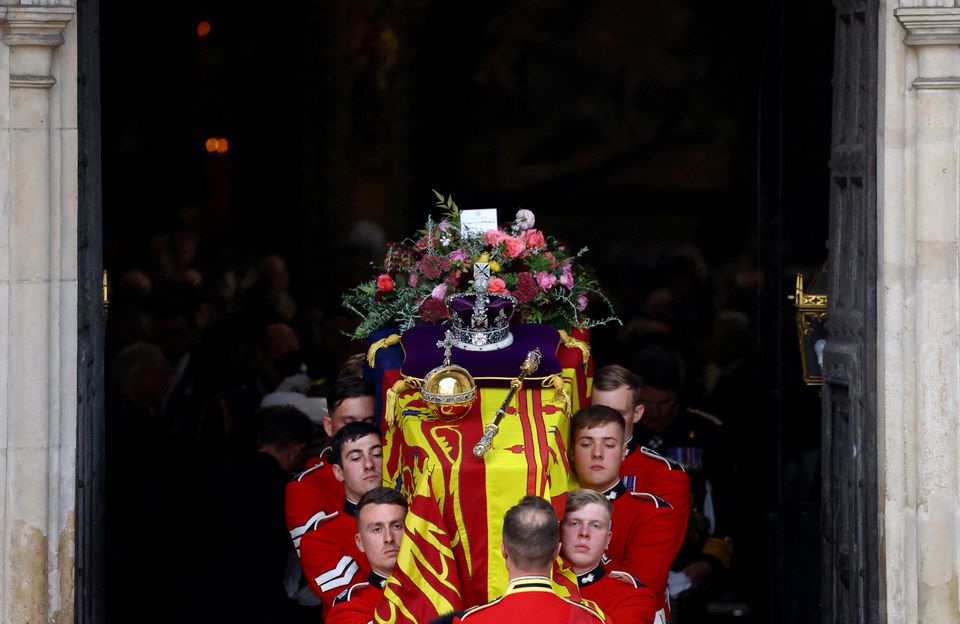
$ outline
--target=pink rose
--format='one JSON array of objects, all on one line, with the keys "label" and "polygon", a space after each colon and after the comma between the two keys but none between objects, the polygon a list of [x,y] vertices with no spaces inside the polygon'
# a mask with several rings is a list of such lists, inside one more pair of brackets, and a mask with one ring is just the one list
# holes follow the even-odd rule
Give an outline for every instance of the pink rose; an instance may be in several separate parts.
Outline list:
[{"label": "pink rose", "polygon": [[416,272],[411,271],[408,275],[408,285],[411,287],[415,287],[419,280],[418,276]]},{"label": "pink rose", "polygon": [[527,231],[524,237],[525,239],[525,243],[528,248],[535,249],[541,248],[545,246],[545,238],[542,232],[536,229],[532,229]]},{"label": "pink rose", "polygon": [[571,265],[568,263],[563,265],[562,269],[562,273],[559,279],[560,284],[567,288],[572,289],[574,284],[573,274]]},{"label": "pink rose", "polygon": [[394,288],[394,283],[388,274],[383,274],[377,277],[377,287],[379,291],[384,292],[391,292]]},{"label": "pink rose", "polygon": [[485,242],[489,245],[496,246],[509,237],[506,233],[500,230],[489,230],[485,232],[484,237]]},{"label": "pink rose", "polygon": [[536,273],[536,278],[539,285],[542,290],[545,291],[549,290],[557,281],[557,277],[553,274],[541,271],[541,272]]},{"label": "pink rose", "polygon": [[449,258],[452,261],[457,261],[464,262],[468,260],[469,256],[465,251],[459,249],[450,253]]},{"label": "pink rose", "polygon": [[505,281],[500,278],[494,277],[489,279],[488,284],[488,292],[495,293],[504,293],[506,289],[505,286]]},{"label": "pink rose", "polygon": [[504,250],[504,254],[507,258],[512,259],[517,257],[524,251],[525,247],[524,241],[517,237],[512,237],[508,236],[503,240]]},{"label": "pink rose", "polygon": [[583,312],[587,308],[588,300],[586,295],[581,294],[577,298],[577,308],[579,312]]},{"label": "pink rose", "polygon": [[447,283],[439,283],[432,291],[430,296],[434,299],[441,300],[441,301],[445,299],[447,291]]}]

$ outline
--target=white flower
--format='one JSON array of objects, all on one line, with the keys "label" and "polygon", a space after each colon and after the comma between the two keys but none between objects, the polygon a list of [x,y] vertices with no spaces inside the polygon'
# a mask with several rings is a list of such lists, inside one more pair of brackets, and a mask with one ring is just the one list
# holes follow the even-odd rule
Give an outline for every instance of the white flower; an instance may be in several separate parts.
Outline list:
[{"label": "white flower", "polygon": [[524,209],[519,209],[516,215],[516,225],[522,232],[530,229],[535,225],[535,216],[530,210]]}]

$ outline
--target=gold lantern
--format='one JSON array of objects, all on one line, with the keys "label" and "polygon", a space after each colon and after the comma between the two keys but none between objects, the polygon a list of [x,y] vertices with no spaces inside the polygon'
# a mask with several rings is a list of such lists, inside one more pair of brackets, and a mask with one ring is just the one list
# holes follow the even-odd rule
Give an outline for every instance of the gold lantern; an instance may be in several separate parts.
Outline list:
[{"label": "gold lantern", "polygon": [[796,318],[804,383],[813,386],[822,385],[823,354],[827,336],[825,324],[827,316],[827,295],[825,291],[826,284],[826,265],[824,265],[805,289],[803,275],[797,274],[794,304],[796,308]]}]

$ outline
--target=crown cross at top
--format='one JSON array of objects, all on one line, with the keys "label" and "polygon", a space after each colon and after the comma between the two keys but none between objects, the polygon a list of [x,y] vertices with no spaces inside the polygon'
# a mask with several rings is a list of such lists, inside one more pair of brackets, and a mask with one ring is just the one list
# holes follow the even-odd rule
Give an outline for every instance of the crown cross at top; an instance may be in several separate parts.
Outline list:
[{"label": "crown cross at top", "polygon": [[487,304],[489,300],[488,290],[488,286],[490,275],[490,264],[487,262],[474,262],[474,289],[476,293],[476,301],[472,317],[472,328],[488,328],[487,308]]},{"label": "crown cross at top", "polygon": [[444,348],[444,358],[443,365],[448,366],[451,364],[452,358],[453,335],[451,330],[446,330],[444,339],[436,342],[438,348]]}]

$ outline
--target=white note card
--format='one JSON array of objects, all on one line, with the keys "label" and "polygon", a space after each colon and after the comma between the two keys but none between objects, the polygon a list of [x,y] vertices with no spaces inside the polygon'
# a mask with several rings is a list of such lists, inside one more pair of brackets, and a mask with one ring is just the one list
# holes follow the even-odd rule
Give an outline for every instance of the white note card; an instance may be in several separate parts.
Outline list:
[{"label": "white note card", "polygon": [[497,213],[497,208],[488,208],[484,209],[461,210],[460,214],[461,230],[461,236],[465,238],[467,237],[482,236],[487,230],[495,230],[498,228]]}]

